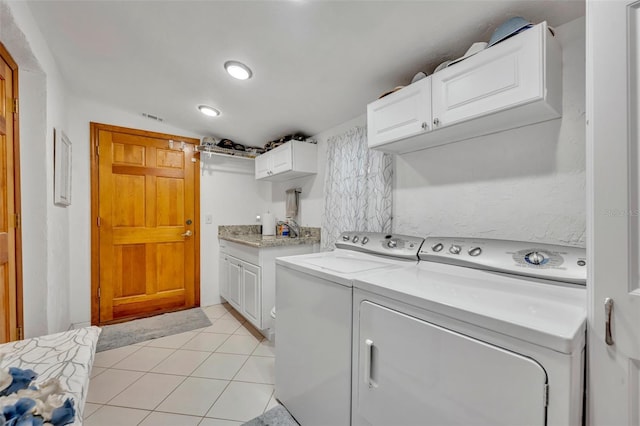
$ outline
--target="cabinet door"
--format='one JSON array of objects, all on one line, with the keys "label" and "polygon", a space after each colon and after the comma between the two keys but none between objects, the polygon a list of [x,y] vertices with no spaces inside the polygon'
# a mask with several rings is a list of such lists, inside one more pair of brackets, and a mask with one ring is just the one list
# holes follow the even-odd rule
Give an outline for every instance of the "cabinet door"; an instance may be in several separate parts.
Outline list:
[{"label": "cabinet door", "polygon": [[417,82],[372,103],[367,105],[367,118],[368,146],[373,147],[426,132],[430,129],[431,115],[431,76]]},{"label": "cabinet door", "polygon": [[241,311],[241,294],[242,288],[241,284],[242,274],[242,268],[241,261],[232,257],[229,257],[228,272],[228,301],[236,310]]},{"label": "cabinet door", "polygon": [[353,424],[382,425],[544,425],[546,420],[546,373],[538,363],[531,359],[367,301],[359,305],[358,341],[354,351],[354,366],[357,370],[353,406],[354,413]]},{"label": "cabinet door", "polygon": [[222,252],[221,252],[219,256],[219,288],[220,294],[225,300],[229,300],[229,279],[228,272],[229,264],[228,255]]},{"label": "cabinet door", "polygon": [[271,169],[272,175],[274,175],[288,171],[293,169],[292,154],[293,143],[286,143],[273,150],[269,153],[272,159],[272,164]]},{"label": "cabinet door", "polygon": [[432,97],[434,129],[528,103],[543,98],[545,60],[543,39],[547,30],[547,25],[539,25],[492,47],[480,53],[434,74],[432,82]]},{"label": "cabinet door", "polygon": [[241,302],[242,309],[241,313],[258,328],[262,329],[261,316],[261,272],[260,267],[242,261],[242,277],[241,281],[242,287],[242,304]]},{"label": "cabinet door", "polygon": [[263,154],[256,157],[255,160],[255,178],[260,179],[269,176],[269,172],[271,168],[271,154],[272,153],[268,152]]}]

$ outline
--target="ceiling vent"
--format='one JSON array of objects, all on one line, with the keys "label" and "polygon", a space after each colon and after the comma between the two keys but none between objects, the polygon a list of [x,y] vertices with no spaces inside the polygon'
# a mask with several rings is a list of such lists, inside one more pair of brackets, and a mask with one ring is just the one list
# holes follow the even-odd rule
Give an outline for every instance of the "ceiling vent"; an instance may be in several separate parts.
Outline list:
[{"label": "ceiling vent", "polygon": [[151,119],[159,122],[163,122],[164,120],[164,119],[155,115],[154,115],[147,113],[142,113],[143,116],[149,119]]}]

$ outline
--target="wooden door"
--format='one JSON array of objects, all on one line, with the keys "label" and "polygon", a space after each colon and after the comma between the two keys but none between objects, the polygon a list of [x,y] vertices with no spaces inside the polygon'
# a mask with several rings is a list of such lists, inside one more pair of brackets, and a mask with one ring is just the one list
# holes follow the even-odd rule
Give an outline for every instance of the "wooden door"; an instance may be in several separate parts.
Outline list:
[{"label": "wooden door", "polygon": [[22,338],[21,266],[19,222],[20,224],[19,205],[19,166],[17,128],[17,96],[17,67],[4,47],[0,43],[0,199],[0,343]]},{"label": "wooden door", "polygon": [[588,324],[587,425],[640,425],[640,2],[626,0],[622,1],[587,1],[587,74],[586,89],[587,149],[587,184]]},{"label": "wooden door", "polygon": [[92,199],[95,216],[95,229],[93,243],[94,259],[98,264],[94,277],[95,300],[92,312],[92,323],[102,324],[176,310],[199,306],[199,175],[194,148],[199,140],[92,123],[93,179]]}]

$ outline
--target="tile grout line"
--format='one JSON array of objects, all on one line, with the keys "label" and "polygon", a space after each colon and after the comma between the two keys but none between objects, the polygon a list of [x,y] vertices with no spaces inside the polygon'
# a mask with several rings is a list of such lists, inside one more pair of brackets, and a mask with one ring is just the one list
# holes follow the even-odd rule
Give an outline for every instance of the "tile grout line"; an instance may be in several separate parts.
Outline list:
[{"label": "tile grout line", "polygon": [[[246,327],[247,321],[240,322],[228,309],[223,315],[215,319],[209,318],[213,325],[218,320],[234,321],[239,323],[238,327],[231,333],[215,332],[211,333],[204,331],[207,327],[200,328],[194,336],[178,348],[170,348],[147,345],[155,339],[151,339],[143,345],[133,344],[128,346],[136,346],[136,349],[122,359],[117,361],[109,367],[99,367],[104,369],[93,378],[98,377],[109,370],[124,371],[131,371],[143,374],[140,377],[117,393],[105,403],[86,402],[100,406],[86,418],[88,418],[105,407],[114,407],[147,411],[147,415],[137,424],[144,422],[153,412],[177,415],[182,415],[201,419],[198,424],[200,424],[207,418],[234,421],[239,421],[235,419],[226,419],[218,417],[206,417],[209,412],[228,388],[231,382],[275,386],[271,383],[254,382],[239,380],[235,380],[236,377],[252,356],[264,358],[273,358],[273,356],[259,355],[253,355],[265,338],[258,338]],[[223,380],[228,381],[218,396],[210,405],[203,416],[157,410],[159,406],[183,384],[191,377],[209,380]],[[175,376],[184,378],[152,409],[129,407],[109,404],[116,398],[149,373],[155,374]],[[246,359],[230,380],[193,376],[194,372],[199,368],[215,353],[240,356],[246,356]],[[209,355],[202,361],[186,376],[177,374],[154,371],[152,370],[175,354],[180,350],[208,353]],[[171,353],[153,365],[149,371],[130,370],[113,367],[139,351],[144,347],[163,349],[172,349]],[[259,341],[249,354],[241,353],[217,352],[233,335],[246,337],[250,336]],[[203,333],[225,335],[224,340],[211,351],[192,349],[183,349],[184,346]],[[273,388],[263,412],[269,404],[275,392]],[[243,328],[249,333],[236,333]]]},{"label": "tile grout line", "polygon": [[[132,371],[144,373],[140,377],[120,391],[120,392],[115,395],[104,404],[105,405],[110,405],[109,402],[110,402],[125,391],[125,390],[129,389],[132,385],[136,383],[141,379],[147,374],[151,372],[150,371],[142,372],[138,370],[128,370],[122,369],[112,368],[113,370],[124,371]],[[152,367],[153,368],[159,364],[161,362],[165,360],[163,359]],[[134,351],[132,354],[136,352],[138,351]],[[167,357],[171,355],[170,353]],[[134,407],[130,407],[128,408],[132,408]],[[122,361],[125,359],[121,360]]]}]

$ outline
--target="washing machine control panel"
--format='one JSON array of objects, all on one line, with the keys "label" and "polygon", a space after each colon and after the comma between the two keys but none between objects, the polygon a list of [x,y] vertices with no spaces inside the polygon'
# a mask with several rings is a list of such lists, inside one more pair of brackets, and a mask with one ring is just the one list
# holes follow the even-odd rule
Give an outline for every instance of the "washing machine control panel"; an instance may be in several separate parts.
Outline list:
[{"label": "washing machine control panel", "polygon": [[335,243],[336,248],[354,250],[379,255],[389,256],[413,260],[418,260],[418,252],[424,241],[424,238],[397,234],[378,233],[370,232],[343,232]]},{"label": "washing machine control panel", "polygon": [[505,240],[472,238],[438,237],[427,237],[419,253],[419,260],[452,264],[461,266],[527,276],[556,281],[578,284],[586,284],[586,249],[578,247]]}]

